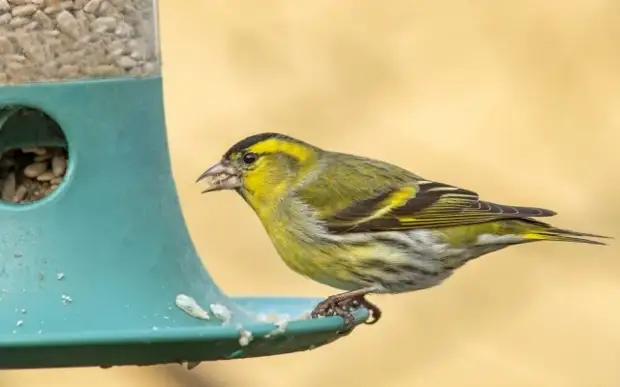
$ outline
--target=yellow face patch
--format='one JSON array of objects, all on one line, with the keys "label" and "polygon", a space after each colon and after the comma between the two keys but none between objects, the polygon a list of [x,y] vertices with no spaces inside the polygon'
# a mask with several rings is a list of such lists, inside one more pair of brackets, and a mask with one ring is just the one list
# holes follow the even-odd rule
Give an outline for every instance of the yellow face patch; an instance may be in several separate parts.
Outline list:
[{"label": "yellow face patch", "polygon": [[311,158],[314,152],[306,146],[299,144],[276,138],[272,138],[255,144],[248,148],[249,151],[259,154],[264,153],[283,153],[303,163],[304,162]]},{"label": "yellow face patch", "polygon": [[[313,165],[318,154],[315,148],[303,143],[298,143],[294,141],[276,137],[262,140],[228,156],[239,168],[243,176],[244,197],[257,212],[273,208],[272,204],[280,201],[299,178],[302,178]],[[243,160],[246,153],[254,153],[258,156],[253,163],[245,164]]]}]

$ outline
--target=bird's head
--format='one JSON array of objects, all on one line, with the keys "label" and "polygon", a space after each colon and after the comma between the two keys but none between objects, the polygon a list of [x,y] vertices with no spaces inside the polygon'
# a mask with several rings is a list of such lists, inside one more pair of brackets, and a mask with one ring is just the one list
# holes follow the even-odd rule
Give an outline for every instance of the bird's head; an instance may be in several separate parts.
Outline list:
[{"label": "bird's head", "polygon": [[318,148],[291,137],[276,133],[263,133],[248,137],[236,143],[224,154],[219,162],[208,169],[196,181],[205,181],[207,185],[202,193],[225,190],[235,190],[245,198],[252,203],[275,201],[283,196],[315,166],[322,151]]}]

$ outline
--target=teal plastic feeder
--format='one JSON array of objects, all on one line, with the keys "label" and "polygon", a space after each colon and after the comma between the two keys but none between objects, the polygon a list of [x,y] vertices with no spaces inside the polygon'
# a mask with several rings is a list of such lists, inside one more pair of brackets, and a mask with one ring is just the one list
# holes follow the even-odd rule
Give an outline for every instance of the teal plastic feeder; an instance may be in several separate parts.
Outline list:
[{"label": "teal plastic feeder", "polygon": [[[30,4],[25,8],[11,4],[12,10],[0,12],[0,19],[9,14],[11,29],[0,29],[0,154],[15,148],[49,146],[68,147],[68,165],[64,180],[54,192],[38,201],[18,204],[0,201],[0,369],[81,366],[141,365],[265,356],[309,349],[336,340],[342,325],[342,318],[295,319],[312,308],[322,299],[294,298],[228,298],[219,288],[202,265],[184,224],[172,177],[166,139],[156,21],[157,9],[153,0],[105,1],[76,1],[66,9]],[[178,301],[193,309],[190,297],[211,316],[207,321],[200,310],[188,313],[175,305]],[[356,323],[362,323],[368,316],[367,310],[358,310]],[[207,260],[217,259],[218,251],[213,251]],[[287,315],[294,320],[283,323]]]}]

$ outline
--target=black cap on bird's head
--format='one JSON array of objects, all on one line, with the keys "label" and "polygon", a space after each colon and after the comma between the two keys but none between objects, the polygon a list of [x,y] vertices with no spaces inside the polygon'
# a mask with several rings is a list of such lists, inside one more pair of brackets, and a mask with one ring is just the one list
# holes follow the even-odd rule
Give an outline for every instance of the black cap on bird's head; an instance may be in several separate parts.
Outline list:
[{"label": "black cap on bird's head", "polygon": [[251,150],[252,147],[260,143],[264,143],[269,140],[274,139],[281,140],[287,143],[302,143],[302,142],[286,135],[273,132],[267,132],[249,136],[239,141],[229,148],[224,154],[220,162],[207,169],[204,173],[200,175],[196,182],[199,182],[209,178],[206,189],[202,191],[203,193],[230,189],[239,189],[242,185],[242,174],[246,170],[257,160],[260,154]]},{"label": "black cap on bird's head", "polygon": [[224,154],[222,158],[224,160],[229,160],[233,155],[238,154],[251,147],[251,146],[263,141],[274,138],[291,139],[290,137],[277,133],[269,132],[261,133],[249,136],[239,141],[229,148]]}]

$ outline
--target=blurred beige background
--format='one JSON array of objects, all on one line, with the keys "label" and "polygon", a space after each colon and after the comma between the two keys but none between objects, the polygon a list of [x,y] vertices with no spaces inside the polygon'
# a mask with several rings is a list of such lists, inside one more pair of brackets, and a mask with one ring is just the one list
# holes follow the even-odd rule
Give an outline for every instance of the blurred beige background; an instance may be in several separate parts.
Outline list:
[{"label": "blurred beige background", "polygon": [[[162,0],[160,4],[168,127],[175,177],[189,228],[209,270],[223,288],[232,294],[328,295],[333,291],[289,272],[277,256],[255,215],[236,195],[227,192],[201,197],[193,179],[238,139],[267,129],[280,131],[329,148],[385,159],[416,171],[426,177],[474,189],[490,201],[550,207],[561,214],[552,220],[560,226],[619,237],[620,231],[620,2],[613,0],[432,1],[282,1]],[[374,298],[385,310],[381,324],[360,328],[350,337],[316,351],[268,358],[202,364],[189,374],[178,366],[101,370],[97,369],[3,372],[0,386],[60,386],[145,387],[198,385],[202,376],[215,386],[238,387],[333,386],[430,387],[454,385],[461,387],[545,386],[614,387],[620,386],[620,251],[614,241],[611,247],[551,243],[517,247],[485,257],[465,267],[441,287],[413,294]]]}]

